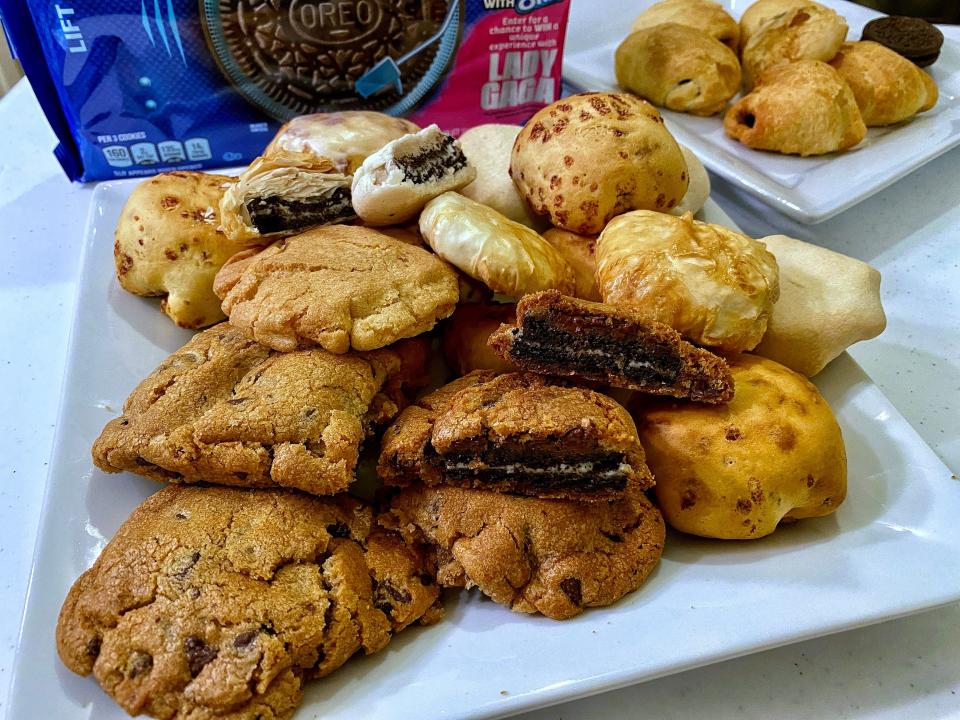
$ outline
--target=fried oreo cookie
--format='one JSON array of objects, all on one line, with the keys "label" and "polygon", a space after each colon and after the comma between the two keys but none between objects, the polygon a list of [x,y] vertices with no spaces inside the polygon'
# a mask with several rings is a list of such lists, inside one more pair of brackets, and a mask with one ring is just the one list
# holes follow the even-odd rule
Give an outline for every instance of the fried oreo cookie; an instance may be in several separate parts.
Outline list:
[{"label": "fried oreo cookie", "polygon": [[379,466],[380,475],[388,485],[405,486],[421,482],[429,486],[441,484],[551,498],[599,501],[622,497],[628,487],[647,488],[653,484],[634,425],[627,411],[609,397],[587,389],[572,387],[529,373],[496,374],[482,369],[444,386],[404,411],[384,435]]},{"label": "fried oreo cookie", "polygon": [[415,107],[444,77],[457,48],[462,22],[460,3],[455,0],[336,0],[322,3],[285,0],[267,3],[250,0],[199,0],[206,39],[219,68],[242,96],[274,117],[284,119],[307,113],[357,109],[379,110],[399,115]]},{"label": "fried oreo cookie", "polygon": [[554,290],[524,297],[517,305],[517,321],[515,325],[504,325],[490,336],[489,344],[505,359],[524,370],[603,383],[648,393],[684,398],[711,403],[726,402],[733,396],[733,383],[726,362],[721,358],[682,339],[678,333],[665,324],[648,321],[628,307],[618,307],[566,297]]}]

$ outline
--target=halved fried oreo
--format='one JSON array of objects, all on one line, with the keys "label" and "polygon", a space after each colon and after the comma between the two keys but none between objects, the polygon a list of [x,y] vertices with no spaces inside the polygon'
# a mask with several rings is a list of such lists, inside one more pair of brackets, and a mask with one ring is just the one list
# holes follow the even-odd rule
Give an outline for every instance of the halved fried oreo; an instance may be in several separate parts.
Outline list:
[{"label": "halved fried oreo", "polygon": [[524,297],[517,305],[516,325],[503,325],[490,337],[489,344],[503,357],[521,369],[544,374],[576,378],[658,395],[665,395],[711,403],[728,402],[733,396],[733,380],[725,360],[682,339],[678,333],[664,324],[648,321],[629,308],[596,303],[565,296],[556,291],[545,291]]},{"label": "halved fried oreo", "polygon": [[379,470],[386,484],[404,486],[420,481],[427,485],[443,484],[500,491],[538,497],[584,500],[606,500],[621,497],[628,487],[647,488],[654,484],[632,420],[626,410],[606,395],[529,373],[511,373],[497,376],[493,371],[476,371],[435,391],[402,413],[384,435]]}]

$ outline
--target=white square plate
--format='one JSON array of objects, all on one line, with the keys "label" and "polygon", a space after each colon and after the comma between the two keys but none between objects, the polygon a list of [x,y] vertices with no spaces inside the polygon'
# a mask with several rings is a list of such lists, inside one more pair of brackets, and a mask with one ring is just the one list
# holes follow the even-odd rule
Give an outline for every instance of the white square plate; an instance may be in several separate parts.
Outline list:
[{"label": "white square plate", "polygon": [[[329,678],[309,685],[299,718],[483,718],[498,717],[649,679],[704,664],[945,604],[960,598],[960,485],[856,364],[844,355],[818,377],[817,383],[839,416],[849,454],[849,498],[835,516],[782,528],[769,538],[751,542],[708,541],[670,534],[661,565],[643,588],[610,608],[589,610],[566,623],[514,613],[471,592],[449,592],[446,619],[433,627],[408,629],[376,656],[355,659]],[[93,468],[89,448],[105,423],[119,413],[129,390],[190,336],[159,314],[156,301],[134,297],[121,290],[113,277],[112,232],[132,183],[125,181],[99,185],[92,204],[62,403],[7,717],[115,720],[126,717],[90,678],[79,678],[64,668],[55,654],[54,630],[60,606],[73,580],[91,565],[104,545],[137,504],[159,486],[131,474],[107,475]],[[732,221],[712,202],[705,207],[705,219],[730,225]]]},{"label": "white square plate", "polygon": [[[818,223],[858,203],[960,143],[960,47],[947,38],[938,61],[929,70],[939,86],[939,101],[933,109],[899,125],[883,128],[871,128],[859,146],[845,152],[806,158],[753,150],[726,136],[722,126],[722,114],[706,118],[660,109],[670,130],[680,142],[692,148],[710,170],[748,190],[776,209],[804,223]],[[618,90],[613,61],[615,49],[625,37],[634,18],[654,0],[605,0],[601,13],[593,2],[572,2],[562,71],[566,82],[582,90]],[[818,0],[845,17],[849,26],[848,40],[859,40],[864,23],[882,14],[845,0]],[[719,0],[737,19],[753,0]]]}]

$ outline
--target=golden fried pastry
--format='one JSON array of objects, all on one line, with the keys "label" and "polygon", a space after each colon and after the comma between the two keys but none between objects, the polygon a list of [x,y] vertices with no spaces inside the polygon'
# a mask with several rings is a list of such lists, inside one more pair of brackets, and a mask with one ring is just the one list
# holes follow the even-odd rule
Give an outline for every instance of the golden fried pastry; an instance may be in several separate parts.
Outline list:
[{"label": "golden fried pastry", "polygon": [[543,238],[559,252],[573,270],[575,279],[575,296],[582,299],[600,302],[601,298],[596,281],[596,262],[595,251],[597,236],[593,235],[583,235],[556,228],[551,228],[544,233]]},{"label": "golden fried pastry", "polygon": [[548,216],[554,226],[582,234],[598,234],[613,216],[635,209],[653,209],[666,212],[677,205],[685,194],[688,184],[687,170],[680,147],[664,125],[663,119],[652,105],[632,95],[592,92],[566,97],[538,111],[522,129],[514,145],[510,173],[517,188],[535,213]]},{"label": "golden fried pastry", "polygon": [[737,53],[740,34],[740,28],[736,20],[718,3],[707,0],[662,0],[651,6],[637,17],[631,28],[631,33],[647,28],[666,23],[675,23],[687,26],[706,34],[727,46],[733,51]]},{"label": "golden fried pastry", "polygon": [[219,203],[225,189],[235,178],[207,173],[178,171],[160,174],[137,185],[125,204],[115,231],[114,256],[118,281],[126,291],[143,296],[162,296],[161,309],[177,326],[194,329],[210,325],[225,318],[213,289],[214,277],[223,264],[247,245],[231,241],[220,228]]},{"label": "golden fried pastry", "polygon": [[753,352],[774,360],[808,377],[816,374],[850,345],[879,335],[887,324],[880,297],[880,273],[866,263],[821,247],[782,235],[764,237],[762,241],[776,258],[780,273],[781,296],[772,313],[763,339]]},{"label": "golden fried pastry", "polygon": [[670,215],[681,216],[688,212],[696,214],[702,209],[709,197],[711,190],[709,175],[702,163],[693,151],[682,144],[681,149],[688,170],[689,184],[686,192],[681,202],[670,211]]},{"label": "golden fried pastry", "polygon": [[808,380],[773,361],[744,353],[730,362],[737,392],[729,404],[715,406],[635,397],[633,412],[649,465],[656,478],[655,490],[661,511],[669,524],[677,530],[706,537],[729,539],[756,539],[772,533],[780,522],[831,515],[845,499],[847,460],[840,428],[826,400]]},{"label": "golden fried pastry", "polygon": [[897,123],[930,109],[937,103],[938,89],[935,81],[915,64],[893,51],[878,43],[867,41],[844,44],[830,63],[851,88],[866,126],[882,126]]},{"label": "golden fried pastry", "polygon": [[521,127],[516,125],[496,124],[483,124],[465,131],[459,138],[460,146],[469,164],[476,168],[476,179],[459,191],[466,197],[493,208],[509,219],[535,229],[543,227],[545,223],[531,212],[510,177],[509,171],[512,148]]},{"label": "golden fried pastry", "polygon": [[744,84],[747,90],[752,88],[764,71],[779,65],[804,60],[830,61],[838,51],[846,38],[848,27],[844,18],[831,9],[814,2],[810,2],[800,7],[791,8],[766,20],[749,39],[743,49],[741,59]]},{"label": "golden fried pastry", "polygon": [[557,289],[569,294],[575,288],[574,272],[559,253],[535,231],[502,215],[495,210],[454,192],[447,192],[430,201],[420,215],[420,230],[429,246],[442,258],[469,276],[482,281],[495,292],[513,298],[546,289]]},{"label": "golden fried pastry", "polygon": [[750,40],[764,24],[779,16],[782,16],[789,12],[811,4],[811,0],[758,0],[748,6],[741,17],[739,23],[739,48],[741,52]]},{"label": "golden fried pastry", "polygon": [[351,202],[351,178],[338,172],[331,161],[308,152],[282,151],[256,158],[251,164],[224,193],[219,205],[222,230],[231,240],[247,242],[267,242],[266,238],[301,232],[311,227],[346,221],[355,217]]},{"label": "golden fried pastry", "polygon": [[825,154],[853,147],[866,136],[866,128],[849,85],[829,64],[812,60],[806,60],[770,68],[763,76],[755,89],[735,103],[727,112],[724,119],[724,128],[728,136],[752,148],[804,156]]},{"label": "golden fried pastry", "polygon": [[515,322],[516,304],[478,303],[460,304],[445,326],[443,336],[443,351],[447,362],[457,375],[466,375],[475,370],[494,370],[498,372],[511,372],[517,369],[512,363],[504,359],[487,344],[490,335],[499,328],[501,324]]},{"label": "golden fried pastry", "polygon": [[779,296],[777,261],[760,242],[721,226],[695,221],[690,213],[681,218],[648,211],[636,211],[613,219],[601,234],[597,244],[597,280],[604,302],[614,305],[629,305],[640,311],[650,320],[667,324],[694,342],[732,353],[753,349],[764,335],[772,308]]},{"label": "golden fried pastry", "polygon": [[666,23],[638,30],[629,35],[618,47],[615,54],[615,71],[619,85],[659,106],[696,115],[711,115],[720,112],[729,100],[739,89],[741,77],[739,61],[732,50],[719,41],[696,29],[675,23]]},{"label": "golden fried pastry", "polygon": [[264,152],[267,157],[281,151],[308,152],[331,160],[339,172],[350,175],[362,164],[365,159],[391,141],[420,130],[419,126],[405,119],[371,111],[345,111],[330,113],[319,113],[295,117],[283,125]]}]

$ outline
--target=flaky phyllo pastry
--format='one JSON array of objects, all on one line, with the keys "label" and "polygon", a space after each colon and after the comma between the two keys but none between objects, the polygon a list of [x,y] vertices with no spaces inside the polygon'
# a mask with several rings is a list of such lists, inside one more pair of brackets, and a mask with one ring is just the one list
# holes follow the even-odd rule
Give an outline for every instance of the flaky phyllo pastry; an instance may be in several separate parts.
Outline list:
[{"label": "flaky phyllo pastry", "polygon": [[224,194],[219,205],[223,232],[234,241],[251,241],[261,237],[288,235],[314,227],[349,220],[355,217],[351,200],[351,177],[338,172],[331,160],[307,152],[281,150],[269,156],[259,156]]}]

